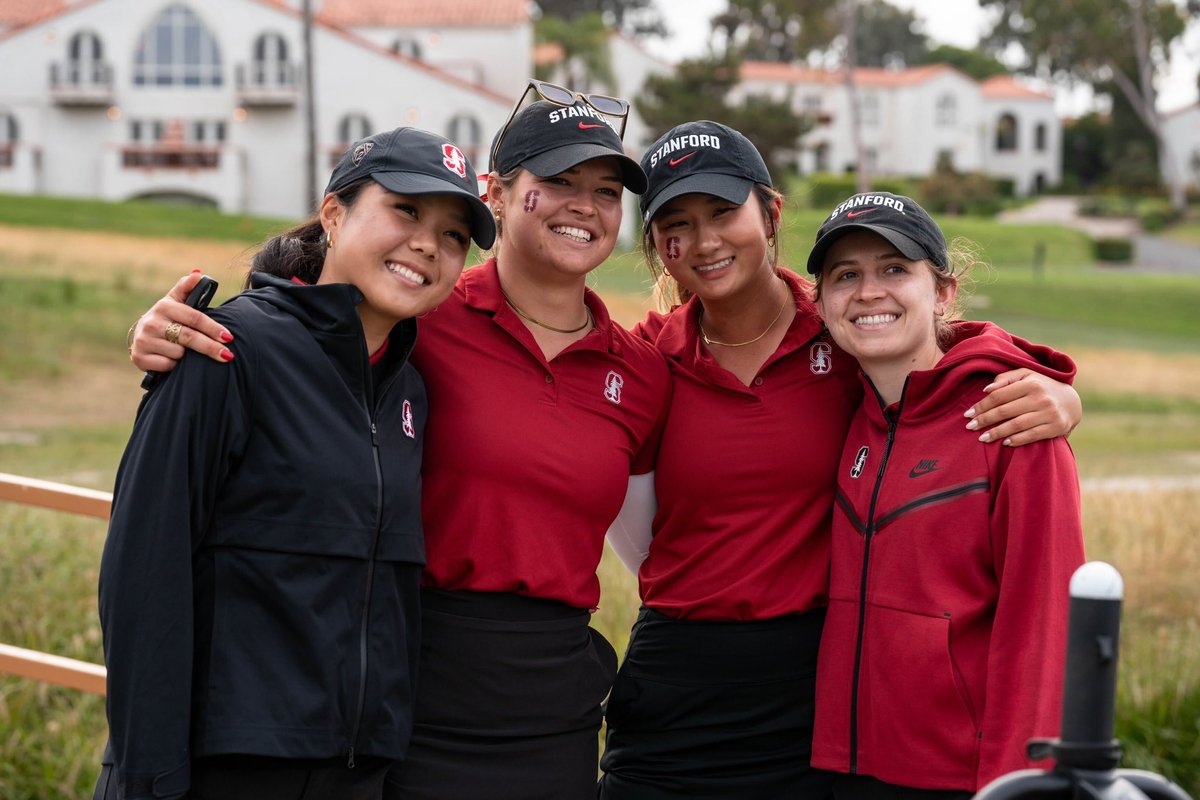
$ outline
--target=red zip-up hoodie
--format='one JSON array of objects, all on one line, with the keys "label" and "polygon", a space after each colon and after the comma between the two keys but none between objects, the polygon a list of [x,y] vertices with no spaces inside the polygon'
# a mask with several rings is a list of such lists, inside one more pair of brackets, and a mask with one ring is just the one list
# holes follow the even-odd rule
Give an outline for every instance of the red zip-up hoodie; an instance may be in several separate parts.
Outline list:
[{"label": "red zip-up hoodie", "polygon": [[872,776],[890,783],[919,788],[974,791],[1001,774],[1031,766],[1024,753],[1027,739],[1058,735],[1070,575],[1084,561],[1078,481],[1073,455],[1064,438],[1014,448],[982,443],[964,429],[963,411],[984,397],[983,389],[999,372],[1023,366],[1069,383],[1075,367],[1067,356],[1011,336],[989,323],[960,323],[956,343],[931,370],[910,372],[898,403],[886,407],[867,377],[865,400],[853,420],[838,469],[837,507],[834,511],[830,602],[819,654],[813,767]]}]

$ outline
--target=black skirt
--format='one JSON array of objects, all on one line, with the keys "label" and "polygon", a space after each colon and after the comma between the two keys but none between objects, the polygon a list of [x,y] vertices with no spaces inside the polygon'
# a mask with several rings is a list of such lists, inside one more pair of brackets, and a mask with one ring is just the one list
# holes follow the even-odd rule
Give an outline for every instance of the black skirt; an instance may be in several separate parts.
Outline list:
[{"label": "black skirt", "polygon": [[806,614],[746,622],[677,621],[650,609],[641,610],[607,707],[607,738],[599,796],[605,800],[666,800],[670,799],[815,800],[829,797],[833,774],[810,768],[817,650],[824,618],[823,608]]},{"label": "black skirt", "polygon": [[616,655],[611,645],[589,625],[590,613],[552,601],[501,593],[423,591],[423,626],[413,735],[406,759],[389,773],[384,797],[393,800],[592,800],[595,796],[601,705],[616,673]]}]

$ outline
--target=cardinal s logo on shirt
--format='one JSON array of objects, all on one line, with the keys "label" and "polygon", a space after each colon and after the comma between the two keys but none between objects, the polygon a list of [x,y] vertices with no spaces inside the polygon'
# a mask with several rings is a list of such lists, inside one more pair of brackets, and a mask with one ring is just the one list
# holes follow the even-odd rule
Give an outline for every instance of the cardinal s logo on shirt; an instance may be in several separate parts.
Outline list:
[{"label": "cardinal s logo on shirt", "polygon": [[618,373],[614,371],[609,371],[605,380],[604,398],[617,405],[621,404],[621,392],[623,387],[624,381],[623,377]]},{"label": "cardinal s logo on shirt", "polygon": [[810,369],[813,374],[820,375],[826,374],[830,372],[832,368],[832,349],[831,345],[825,342],[818,342],[813,344],[810,350]]}]

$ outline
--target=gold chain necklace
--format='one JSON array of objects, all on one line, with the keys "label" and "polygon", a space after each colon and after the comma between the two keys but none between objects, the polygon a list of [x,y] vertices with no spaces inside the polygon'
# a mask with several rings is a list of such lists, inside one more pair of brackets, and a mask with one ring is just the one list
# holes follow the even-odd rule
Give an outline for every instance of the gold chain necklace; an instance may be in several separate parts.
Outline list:
[{"label": "gold chain necklace", "polygon": [[[749,340],[738,343],[727,343],[711,339],[704,330],[702,322],[698,322],[698,325],[702,339],[706,345],[718,345],[728,347],[740,347],[752,344],[762,339],[773,327],[780,318],[787,305],[788,301],[792,296],[790,290],[785,293],[784,300],[775,316],[765,329],[757,336]],[[701,318],[703,313],[703,306],[701,306]]]},{"label": "gold chain necklace", "polygon": [[560,328],[550,325],[538,320],[525,312],[512,301],[504,290],[501,288],[502,295],[507,303],[519,317],[527,321],[544,328],[559,333],[568,334],[577,333],[594,324],[594,318],[590,309],[585,303],[586,318],[584,323],[576,328],[568,329]]}]

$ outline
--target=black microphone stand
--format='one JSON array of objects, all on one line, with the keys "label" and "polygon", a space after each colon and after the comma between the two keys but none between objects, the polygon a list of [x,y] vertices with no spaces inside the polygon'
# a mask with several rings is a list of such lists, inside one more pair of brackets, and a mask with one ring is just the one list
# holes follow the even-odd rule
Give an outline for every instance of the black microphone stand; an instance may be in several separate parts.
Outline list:
[{"label": "black microphone stand", "polygon": [[1122,753],[1119,741],[1114,738],[1116,677],[1123,582],[1116,568],[1100,561],[1084,564],[1071,578],[1068,641],[1063,698],[1061,739],[1029,741],[1028,754],[1033,761],[1052,757],[1057,765],[1051,770],[1022,770],[997,778],[975,794],[975,800],[1008,800],[1019,798],[1090,800],[1192,800],[1180,786],[1159,775],[1144,770],[1118,769]]}]

